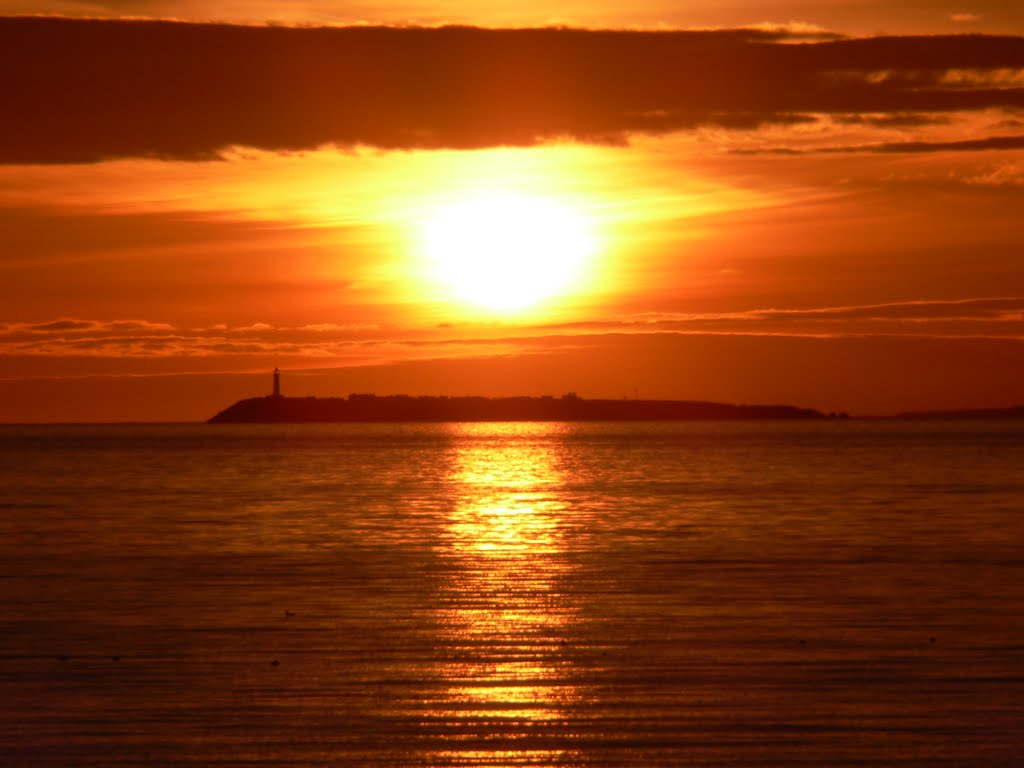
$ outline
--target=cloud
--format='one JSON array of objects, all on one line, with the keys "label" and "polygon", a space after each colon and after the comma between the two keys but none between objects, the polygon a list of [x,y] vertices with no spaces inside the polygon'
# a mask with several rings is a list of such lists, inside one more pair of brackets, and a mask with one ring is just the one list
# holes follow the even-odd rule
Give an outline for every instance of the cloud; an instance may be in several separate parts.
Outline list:
[{"label": "cloud", "polygon": [[894,113],[890,114],[862,114],[834,115],[833,120],[837,123],[843,125],[865,125],[882,128],[914,128],[935,125],[947,124],[950,120],[946,116],[921,113]]},{"label": "cloud", "polygon": [[967,175],[965,179],[966,183],[982,187],[1024,187],[1024,163],[1005,163]]},{"label": "cloud", "polygon": [[314,324],[307,324],[300,327],[296,330],[314,332],[318,333],[345,332],[356,330],[361,331],[374,331],[379,330],[379,325],[371,323],[354,323],[348,324],[326,323],[318,323]]},{"label": "cloud", "polygon": [[1024,86],[1006,74],[1024,70],[1024,38],[971,35],[827,40],[794,45],[790,29],[655,32],[567,29],[500,30],[471,28],[284,28],[162,22],[0,18],[0,90],[4,95],[4,118],[0,123],[0,163],[81,163],[121,157],[154,157],[184,160],[212,159],[233,146],[292,152],[327,145],[391,148],[468,148],[529,145],[556,140],[622,144],[633,133],[661,134],[707,126],[742,129],[807,122],[810,114],[873,115],[875,120],[989,108],[1024,108]]},{"label": "cloud", "polygon": [[[374,324],[356,323],[346,325],[329,323],[294,326],[256,322],[245,325],[218,324],[199,328],[180,327],[168,323],[136,319],[103,321],[69,318],[61,318],[41,323],[17,323],[0,326],[0,355],[30,357],[148,358],[186,358],[274,356],[344,360],[379,359],[389,350],[405,350],[398,358],[410,357],[410,350],[442,349],[456,345],[487,349],[508,344],[500,338],[448,338],[435,334],[420,338],[417,331],[393,331],[387,334]],[[420,351],[413,356],[422,357],[427,353]]]},{"label": "cloud", "polygon": [[883,153],[912,154],[942,152],[960,152],[994,150],[1015,150],[1024,149],[1024,136],[994,136],[985,138],[954,141],[913,141],[841,146],[820,147],[809,149],[797,149],[790,147],[737,148],[731,151],[735,154],[769,154],[792,155],[846,153]]},{"label": "cloud", "polygon": [[862,305],[792,309],[762,309],[743,312],[739,316],[755,319],[790,318],[807,319],[848,320],[852,319],[927,320],[969,319],[978,320],[1000,319],[1009,314],[1024,312],[1024,297],[987,297],[950,300],[920,300]]},{"label": "cloud", "polygon": [[954,300],[922,300],[860,305],[801,308],[759,308],[733,312],[675,313],[649,313],[576,323],[537,326],[383,330],[371,325],[323,325],[281,326],[261,322],[243,326],[218,325],[202,328],[184,328],[165,323],[137,319],[102,321],[63,318],[44,323],[10,325],[0,329],[0,356],[24,358],[83,358],[131,361],[243,359],[247,362],[264,359],[269,367],[283,359],[309,364],[366,365],[390,361],[477,357],[570,349],[592,337],[652,335],[821,338],[878,337],[1024,339],[1024,297],[983,297]]},{"label": "cloud", "polygon": [[148,334],[171,334],[177,332],[172,324],[136,319],[128,319],[109,321],[101,321],[72,318],[60,318],[51,321],[36,323],[10,323],[0,327],[0,347],[7,345],[21,346],[28,349],[38,349],[48,343],[77,343],[83,339],[93,337],[112,338],[118,334],[137,334],[133,339],[143,338]]},{"label": "cloud", "polygon": [[785,38],[805,40],[833,40],[844,39],[844,35],[833,32],[819,25],[804,21],[793,20],[785,23],[767,21],[752,25],[748,28],[756,31],[774,35],[781,39]]},{"label": "cloud", "polygon": [[27,326],[26,330],[31,332],[42,333],[70,331],[92,330],[98,325],[90,321],[64,320],[56,320],[50,322],[34,325]]},{"label": "cloud", "polygon": [[751,330],[779,335],[844,337],[853,336],[906,336],[936,338],[995,338],[1024,339],[1024,297],[1000,297],[951,300],[922,300],[862,305],[792,309],[767,308],[714,316],[668,317],[657,318],[656,322],[671,328],[712,330],[716,328],[741,329],[746,326]]},{"label": "cloud", "polygon": [[615,334],[644,335],[654,334],[719,336],[724,335],[812,338],[912,337],[917,338],[976,338],[1024,340],[1024,297],[997,297],[953,300],[919,300],[878,304],[801,308],[761,308],[741,311],[688,313],[650,313],[600,321],[545,327],[544,333],[586,336]]}]

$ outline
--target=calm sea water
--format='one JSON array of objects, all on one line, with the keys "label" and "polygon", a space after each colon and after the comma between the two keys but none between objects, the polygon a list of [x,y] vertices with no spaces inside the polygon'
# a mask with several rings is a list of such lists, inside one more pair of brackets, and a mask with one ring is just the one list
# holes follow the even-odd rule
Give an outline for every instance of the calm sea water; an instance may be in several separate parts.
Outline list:
[{"label": "calm sea water", "polygon": [[830,423],[2,427],[0,433],[0,762],[4,766],[863,766],[1024,766],[1024,426],[1010,424]]}]

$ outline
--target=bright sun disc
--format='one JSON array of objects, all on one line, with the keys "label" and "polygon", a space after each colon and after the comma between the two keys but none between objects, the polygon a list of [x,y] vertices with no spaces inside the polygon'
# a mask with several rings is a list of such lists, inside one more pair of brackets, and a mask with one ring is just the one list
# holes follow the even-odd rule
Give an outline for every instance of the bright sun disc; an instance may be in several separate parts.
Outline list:
[{"label": "bright sun disc", "polygon": [[594,242],[587,220],[579,213],[559,203],[542,198],[512,195],[490,195],[451,205],[442,209],[426,223],[425,248],[438,276],[450,285],[461,298],[486,308],[505,311],[528,307],[565,289],[594,250]]}]

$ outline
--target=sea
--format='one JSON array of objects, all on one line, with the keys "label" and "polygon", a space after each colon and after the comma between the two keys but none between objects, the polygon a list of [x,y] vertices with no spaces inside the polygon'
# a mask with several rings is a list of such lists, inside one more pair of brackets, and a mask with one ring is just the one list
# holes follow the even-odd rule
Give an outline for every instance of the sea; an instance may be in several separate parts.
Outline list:
[{"label": "sea", "polygon": [[0,766],[637,766],[1024,766],[1024,422],[827,421],[803,422],[0,426]]}]

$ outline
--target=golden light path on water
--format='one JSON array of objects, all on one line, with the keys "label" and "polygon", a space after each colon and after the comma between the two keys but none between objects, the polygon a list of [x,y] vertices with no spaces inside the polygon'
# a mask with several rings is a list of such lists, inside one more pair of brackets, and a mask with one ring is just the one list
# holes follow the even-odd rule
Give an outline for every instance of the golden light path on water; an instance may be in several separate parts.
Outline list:
[{"label": "golden light path on water", "polygon": [[435,755],[435,760],[457,764],[542,765],[567,757],[566,750],[554,750],[536,739],[546,728],[566,720],[569,708],[580,703],[585,695],[575,682],[566,650],[577,614],[562,584],[572,566],[566,558],[564,521],[565,505],[559,494],[561,478],[552,433],[566,428],[559,424],[452,424],[456,439],[452,454],[452,484],[456,491],[455,503],[443,535],[442,555],[451,559],[452,580],[443,587],[436,618],[446,654],[437,673],[444,682],[439,700],[430,702],[429,715],[453,725],[467,743]]}]

